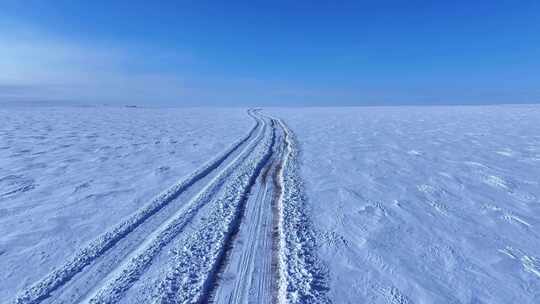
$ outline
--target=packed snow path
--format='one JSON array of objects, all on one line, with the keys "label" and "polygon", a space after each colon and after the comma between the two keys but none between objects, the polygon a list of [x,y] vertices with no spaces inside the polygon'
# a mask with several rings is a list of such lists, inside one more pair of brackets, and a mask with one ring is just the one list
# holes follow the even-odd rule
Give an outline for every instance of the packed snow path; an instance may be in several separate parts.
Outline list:
[{"label": "packed snow path", "polygon": [[15,303],[195,303],[199,302],[234,303],[298,303],[329,302],[325,297],[325,274],[313,252],[315,247],[307,218],[301,209],[303,203],[300,186],[295,170],[296,152],[292,135],[283,122],[262,115],[257,111],[251,110],[247,112],[256,122],[246,135],[222,153],[80,250],[75,255],[17,296]]}]

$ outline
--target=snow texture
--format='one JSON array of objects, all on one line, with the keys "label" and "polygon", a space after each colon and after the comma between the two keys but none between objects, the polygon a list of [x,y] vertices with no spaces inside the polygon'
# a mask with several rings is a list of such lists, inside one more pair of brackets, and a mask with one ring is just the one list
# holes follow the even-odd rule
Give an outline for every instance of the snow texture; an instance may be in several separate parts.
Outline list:
[{"label": "snow texture", "polygon": [[320,247],[319,255],[329,271],[329,297],[336,303],[540,303],[540,180],[540,105],[516,105],[508,106],[397,107],[274,109],[266,111],[283,119],[295,133],[301,153],[300,164],[309,209]]},{"label": "snow texture", "polygon": [[389,303],[540,303],[540,292],[540,168],[540,105],[502,106],[402,107],[225,109],[155,109],[102,107],[86,108],[9,108],[0,110],[0,303]]}]

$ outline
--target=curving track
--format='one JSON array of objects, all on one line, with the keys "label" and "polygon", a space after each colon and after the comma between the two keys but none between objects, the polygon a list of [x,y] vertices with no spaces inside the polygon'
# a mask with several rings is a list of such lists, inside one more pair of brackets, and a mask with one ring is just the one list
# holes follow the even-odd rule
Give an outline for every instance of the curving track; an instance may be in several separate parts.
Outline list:
[{"label": "curving track", "polygon": [[93,241],[41,280],[19,293],[14,303],[175,303],[328,303],[326,296],[326,271],[315,255],[315,240],[305,209],[305,202],[297,169],[297,150],[292,133],[282,121],[262,115],[257,110],[248,110],[255,123],[251,130],[224,152],[157,197],[151,202]]}]

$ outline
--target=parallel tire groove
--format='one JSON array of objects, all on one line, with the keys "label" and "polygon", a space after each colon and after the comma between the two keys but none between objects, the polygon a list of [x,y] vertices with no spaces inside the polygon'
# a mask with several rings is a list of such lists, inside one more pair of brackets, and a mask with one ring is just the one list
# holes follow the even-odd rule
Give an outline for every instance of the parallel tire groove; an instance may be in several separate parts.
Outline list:
[{"label": "parallel tire groove", "polygon": [[240,168],[230,180],[223,196],[219,198],[205,223],[178,248],[175,264],[157,286],[155,303],[203,303],[207,301],[212,287],[215,283],[220,266],[226,254],[226,250],[234,232],[238,227],[245,203],[250,190],[271,155],[275,137],[273,125],[262,145],[258,146],[252,157],[246,161],[244,166]]},{"label": "parallel tire groove", "polygon": [[246,135],[237,141],[219,155],[202,166],[191,174],[156,197],[148,204],[138,210],[126,219],[108,231],[99,236],[75,254],[61,266],[55,269],[30,287],[19,294],[14,302],[18,304],[36,304],[41,302],[48,297],[52,292],[61,287],[87,266],[114,246],[120,240],[125,237],[145,221],[151,217],[195,183],[217,168],[234,152],[251,138],[256,130],[261,128],[261,120],[255,115],[254,111],[249,110],[248,115],[252,117],[255,121],[254,125]]},{"label": "parallel tire groove", "polygon": [[126,262],[108,278],[102,283],[102,287],[88,297],[85,302],[94,303],[116,303],[123,295],[143,273],[150,264],[153,259],[161,250],[165,246],[173,240],[183,229],[203,206],[212,200],[219,189],[226,181],[228,177],[235,172],[253,152],[263,138],[266,127],[264,121],[256,139],[247,146],[239,155],[202,190],[190,201],[185,209],[181,210],[174,215],[151,235],[145,243],[140,246]]},{"label": "parallel tire groove", "polygon": [[[164,257],[169,262],[158,266],[170,265],[153,288],[154,304],[185,303],[209,303],[214,295],[229,297],[228,301],[244,301],[247,293],[249,298],[266,293],[273,295],[272,303],[331,303],[328,294],[328,271],[317,255],[317,239],[307,210],[308,206],[299,170],[299,149],[294,135],[282,120],[261,115],[257,110],[248,110],[248,115],[256,121],[250,131],[224,151],[158,196],[114,227],[96,238],[57,268],[16,297],[14,304],[38,304],[61,291],[69,290],[72,283],[82,284],[88,280],[76,274],[83,272],[93,277],[92,288],[77,296],[85,295],[84,303],[117,303],[141,276],[155,275],[148,269],[154,260]],[[254,256],[261,252],[247,247],[233,251],[241,228],[249,243],[266,243],[259,248],[272,248],[271,256],[257,264]],[[227,267],[239,267],[241,272],[233,284],[222,286],[221,274]],[[262,278],[252,274],[259,266],[273,276]],[[186,198],[198,191],[188,202],[177,205],[178,199],[188,188]],[[111,265],[98,276],[103,260]],[[164,256],[167,247],[173,247],[169,256]],[[262,228],[265,222],[271,225],[268,231]],[[270,203],[265,197],[267,193],[273,195]],[[228,295],[228,286],[234,286],[232,293]],[[262,208],[264,202],[271,204],[267,209]],[[261,188],[256,188],[259,177],[262,184]],[[273,233],[260,239],[265,231]],[[230,256],[234,253],[234,261],[232,265]],[[257,197],[252,196],[255,188]]]}]

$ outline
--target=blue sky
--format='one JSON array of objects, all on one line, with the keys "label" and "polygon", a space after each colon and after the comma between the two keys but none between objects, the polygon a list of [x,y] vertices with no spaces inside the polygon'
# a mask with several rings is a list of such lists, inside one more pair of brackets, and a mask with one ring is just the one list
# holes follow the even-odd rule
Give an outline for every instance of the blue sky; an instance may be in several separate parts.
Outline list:
[{"label": "blue sky", "polygon": [[0,8],[0,101],[63,101],[67,102],[158,105],[292,105],[355,105],[540,103],[540,1],[460,1],[236,1],[232,3],[213,1],[78,1],[3,0]]}]

